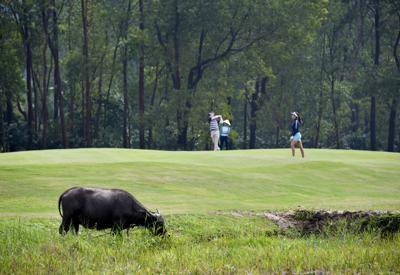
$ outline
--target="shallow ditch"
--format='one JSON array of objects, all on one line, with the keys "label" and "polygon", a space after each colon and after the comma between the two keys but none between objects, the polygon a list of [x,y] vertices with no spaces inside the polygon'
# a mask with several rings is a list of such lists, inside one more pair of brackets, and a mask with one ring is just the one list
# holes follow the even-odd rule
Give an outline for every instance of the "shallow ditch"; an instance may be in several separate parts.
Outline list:
[{"label": "shallow ditch", "polygon": [[265,218],[277,225],[278,230],[272,233],[286,235],[290,233],[295,233],[303,236],[306,235],[316,234],[331,235],[347,233],[357,233],[370,232],[375,233],[383,237],[391,237],[396,233],[400,232],[400,212],[378,211],[338,211],[316,210],[295,210],[284,212],[263,212],[241,211],[224,212],[222,211],[214,212],[214,214],[230,215],[237,216],[260,216]]}]

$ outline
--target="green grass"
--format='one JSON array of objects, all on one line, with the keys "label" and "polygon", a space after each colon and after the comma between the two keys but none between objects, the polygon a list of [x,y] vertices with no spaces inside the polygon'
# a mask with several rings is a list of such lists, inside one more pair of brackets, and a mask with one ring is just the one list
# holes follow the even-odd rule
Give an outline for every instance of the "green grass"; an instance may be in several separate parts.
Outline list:
[{"label": "green grass", "polygon": [[85,230],[78,236],[70,234],[61,238],[57,232],[58,221],[50,219],[10,220],[12,221],[1,220],[0,225],[1,236],[0,241],[0,274],[112,274],[128,274],[145,273],[150,274],[203,273],[255,273],[253,274],[284,271],[301,272],[323,270],[342,274],[347,273],[375,274],[392,272],[398,274],[400,270],[400,236],[396,235],[394,239],[383,239],[371,234],[358,235],[346,234],[331,238],[315,236],[304,238],[290,238],[265,234],[274,227],[261,217],[236,217],[199,215],[171,215],[168,220],[171,236],[165,240],[150,235],[148,231],[142,230],[131,231],[129,236],[114,236],[100,232]]},{"label": "green grass", "polygon": [[400,155],[387,153],[327,150],[307,150],[307,157],[304,161],[299,158],[291,159],[289,150],[262,150],[219,152],[170,152],[111,149],[83,149],[79,150],[55,150],[0,154],[0,215],[10,215],[59,216],[56,207],[59,194],[71,186],[90,186],[123,188],[135,195],[138,199],[151,208],[158,208],[161,212],[169,214],[180,213],[205,213],[215,210],[237,210],[291,209],[300,206],[313,209],[324,208],[357,210],[362,209],[384,209],[393,210],[400,209]]},{"label": "green grass", "polygon": [[[295,209],[299,206],[309,209],[366,210],[373,209],[400,210],[400,154],[336,150],[306,150],[306,159],[290,158],[290,150],[258,150],[219,152],[170,152],[112,149],[81,149],[77,150],[53,150],[0,154],[0,274],[32,274],[55,273],[61,274],[160,273],[234,273],[303,272],[321,270],[339,273],[400,273],[400,238],[399,233],[389,240],[372,233],[358,234],[347,232],[330,236],[291,237],[271,234],[276,227],[262,217],[235,217],[227,215],[216,215],[214,211],[249,210],[254,211]],[[103,232],[83,230],[79,236],[71,234],[64,237],[58,235],[59,218],[57,202],[60,193],[71,186],[92,186],[121,188],[129,191],[148,207],[166,214],[170,238],[162,239],[152,236],[147,230],[135,230],[128,236],[112,236]]]}]

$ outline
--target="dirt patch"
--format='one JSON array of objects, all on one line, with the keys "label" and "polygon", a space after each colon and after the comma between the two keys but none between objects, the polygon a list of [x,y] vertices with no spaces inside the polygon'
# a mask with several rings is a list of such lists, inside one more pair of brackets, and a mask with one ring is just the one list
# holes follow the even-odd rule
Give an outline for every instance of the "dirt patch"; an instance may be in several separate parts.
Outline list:
[{"label": "dirt patch", "polygon": [[327,232],[332,233],[343,230],[358,233],[368,231],[376,231],[382,235],[387,236],[400,231],[400,214],[386,211],[358,211],[354,212],[348,211],[328,211],[322,210],[316,211],[300,210],[281,213],[264,213],[265,217],[278,225],[281,230],[292,228],[296,230],[303,235],[323,233]]},{"label": "dirt patch", "polygon": [[290,231],[299,233],[300,235],[319,234],[333,234],[343,232],[361,233],[367,231],[375,232],[383,236],[391,236],[396,233],[400,232],[400,212],[378,211],[351,211],[301,210],[283,212],[263,212],[243,211],[221,212],[223,211],[214,212],[214,214],[230,215],[239,217],[244,216],[261,216],[266,218],[278,226],[280,233],[286,233]]}]

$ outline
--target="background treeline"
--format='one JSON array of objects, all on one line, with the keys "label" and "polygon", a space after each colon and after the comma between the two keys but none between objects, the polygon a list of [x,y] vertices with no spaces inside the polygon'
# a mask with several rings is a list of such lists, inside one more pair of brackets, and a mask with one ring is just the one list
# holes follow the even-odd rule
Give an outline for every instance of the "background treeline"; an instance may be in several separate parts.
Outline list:
[{"label": "background treeline", "polygon": [[0,151],[9,151],[48,148],[99,147],[114,147],[201,150],[210,148],[207,112],[214,110],[233,122],[232,138],[235,148],[267,148],[288,146],[290,120],[289,113],[293,110],[301,112],[305,121],[302,130],[306,147],[346,148],[397,151],[400,147],[399,115],[400,85],[400,2],[391,0],[240,0],[25,0],[7,1],[0,3]]}]

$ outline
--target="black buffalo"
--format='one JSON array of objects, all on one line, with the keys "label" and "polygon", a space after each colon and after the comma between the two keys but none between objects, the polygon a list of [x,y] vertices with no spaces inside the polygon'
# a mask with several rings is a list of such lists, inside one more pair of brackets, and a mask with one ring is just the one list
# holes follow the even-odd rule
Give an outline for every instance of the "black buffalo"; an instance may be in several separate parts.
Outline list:
[{"label": "black buffalo", "polygon": [[60,195],[58,205],[59,211],[62,218],[62,222],[59,230],[60,234],[64,234],[68,232],[72,225],[78,234],[80,224],[87,228],[104,229],[110,228],[115,233],[119,232],[124,229],[128,229],[137,226],[143,226],[149,229],[156,235],[162,235],[166,234],[164,218],[158,212],[151,212],[147,209],[129,193],[123,190],[117,189],[85,188],[83,187],[73,187]]}]

